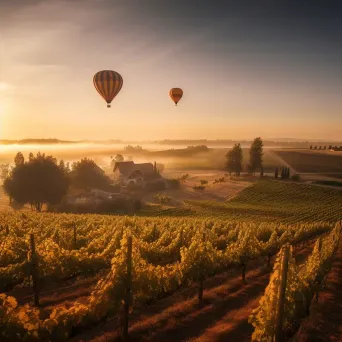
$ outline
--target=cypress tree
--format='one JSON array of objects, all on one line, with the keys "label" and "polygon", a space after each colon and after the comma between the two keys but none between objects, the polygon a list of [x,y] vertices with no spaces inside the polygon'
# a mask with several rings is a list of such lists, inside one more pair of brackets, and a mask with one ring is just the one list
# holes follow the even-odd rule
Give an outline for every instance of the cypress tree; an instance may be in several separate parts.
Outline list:
[{"label": "cypress tree", "polygon": [[279,175],[278,167],[276,167],[275,172],[275,179],[278,179],[278,173]]}]

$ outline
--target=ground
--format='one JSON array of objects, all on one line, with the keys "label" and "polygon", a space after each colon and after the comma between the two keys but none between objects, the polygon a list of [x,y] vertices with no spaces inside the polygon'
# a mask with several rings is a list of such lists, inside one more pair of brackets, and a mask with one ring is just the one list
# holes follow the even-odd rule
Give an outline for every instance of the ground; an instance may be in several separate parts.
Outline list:
[{"label": "ground", "polygon": [[[225,173],[219,170],[214,170],[210,172],[206,172],[202,170],[194,170],[187,173],[184,169],[179,171],[169,171],[162,175],[166,178],[178,178],[185,174],[189,174],[189,178],[182,182],[180,189],[167,189],[160,192],[171,197],[171,201],[170,205],[175,206],[181,206],[185,200],[206,200],[222,202],[230,199],[248,186],[252,184],[253,180],[247,179],[231,180]],[[200,180],[206,180],[208,183],[203,191],[193,189],[194,186],[201,185]],[[154,198],[154,193],[146,196],[144,199],[148,203],[159,203]],[[225,180],[223,183],[218,183],[214,184],[215,179],[223,178],[224,176]]]},{"label": "ground", "polygon": [[339,249],[336,254],[331,270],[328,274],[326,288],[319,294],[318,303],[314,300],[310,310],[310,316],[305,320],[297,334],[297,342],[327,341],[342,341],[342,328],[341,324],[342,320],[342,242],[341,240]]},{"label": "ground", "polygon": [[[154,342],[199,342],[250,341],[253,328],[248,322],[248,318],[254,308],[258,306],[259,300],[263,294],[269,280],[270,270],[266,268],[266,260],[262,259],[249,264],[247,275],[247,285],[242,287],[240,270],[234,269],[206,280],[204,284],[204,303],[199,306],[197,296],[197,284],[179,291],[174,294],[151,305],[136,310],[132,315],[129,333],[131,342],[145,341]],[[93,342],[118,341],[116,320],[112,320],[73,339],[72,342],[89,341]],[[296,260],[301,263],[305,261],[312,249],[313,243],[296,251]]]}]

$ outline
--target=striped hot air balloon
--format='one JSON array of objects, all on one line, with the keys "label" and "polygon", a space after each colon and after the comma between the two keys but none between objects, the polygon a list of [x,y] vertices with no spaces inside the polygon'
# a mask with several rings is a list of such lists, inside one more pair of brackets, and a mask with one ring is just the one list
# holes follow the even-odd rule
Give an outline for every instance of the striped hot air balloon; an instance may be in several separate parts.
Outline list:
[{"label": "striped hot air balloon", "polygon": [[176,106],[177,106],[178,101],[179,102],[183,95],[183,93],[182,89],[178,88],[173,88],[169,91],[169,95],[173,101],[174,101]]},{"label": "striped hot air balloon", "polygon": [[110,108],[111,106],[111,102],[120,91],[122,87],[123,83],[122,76],[118,73],[114,71],[108,70],[104,70],[96,73],[93,78],[93,82],[95,87],[98,92],[104,99],[107,103],[107,107]]}]

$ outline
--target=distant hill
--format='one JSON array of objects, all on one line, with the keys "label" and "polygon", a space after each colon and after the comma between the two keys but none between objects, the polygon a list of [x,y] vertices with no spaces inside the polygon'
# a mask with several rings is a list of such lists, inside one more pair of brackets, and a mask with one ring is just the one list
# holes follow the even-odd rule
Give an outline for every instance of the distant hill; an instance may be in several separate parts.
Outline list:
[{"label": "distant hill", "polygon": [[[155,144],[166,145],[185,145],[192,146],[196,145],[219,146],[231,146],[236,143],[240,143],[244,147],[250,146],[253,140],[237,140],[225,139],[209,140],[205,139],[195,140],[188,140],[184,139],[176,140],[170,140],[166,139],[159,141],[154,141]],[[304,140],[289,138],[276,138],[272,139],[264,139],[263,141],[265,147],[276,147],[299,148],[309,148],[310,145],[318,141],[318,140]],[[335,145],[339,143],[332,141],[328,141],[320,140],[320,144],[327,145]]]},{"label": "distant hill", "polygon": [[4,145],[19,144],[53,144],[80,143],[77,141],[70,141],[55,139],[23,139],[19,140],[0,140],[0,144]]},{"label": "distant hill", "polygon": [[[243,147],[249,147],[253,140],[243,140],[221,139],[214,140],[202,139],[194,139],[190,140],[186,139],[180,139],[176,140],[168,139],[164,140],[148,141],[135,141],[134,144],[144,145],[144,143],[152,143],[157,145],[190,146],[205,146],[203,145],[214,147],[230,147],[239,142]],[[74,144],[78,143],[99,144],[132,144],[133,142],[129,140],[110,139],[106,140],[81,140],[77,141],[73,140],[62,140],[54,138],[45,139],[35,138],[26,138],[28,139],[13,140],[7,139],[0,140],[0,145],[27,144]],[[291,138],[276,138],[272,139],[264,139],[264,147],[276,147],[299,148],[308,148],[313,144],[318,143],[323,146],[336,145],[341,146],[342,141],[328,141],[316,139],[306,140]]]}]

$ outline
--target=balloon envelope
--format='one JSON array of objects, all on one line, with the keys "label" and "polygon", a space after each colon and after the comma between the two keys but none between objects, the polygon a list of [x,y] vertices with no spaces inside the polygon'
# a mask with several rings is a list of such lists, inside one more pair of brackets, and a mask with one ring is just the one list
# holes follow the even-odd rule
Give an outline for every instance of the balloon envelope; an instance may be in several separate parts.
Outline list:
[{"label": "balloon envelope", "polygon": [[93,78],[93,82],[95,87],[98,92],[104,99],[107,103],[107,107],[110,107],[110,104],[115,97],[120,91],[122,87],[123,83],[122,76],[118,73],[114,71],[108,70],[103,70],[96,73]]},{"label": "balloon envelope", "polygon": [[175,103],[176,106],[178,102],[179,102],[183,95],[183,93],[182,89],[178,88],[173,88],[169,91],[169,95],[171,98]]}]

